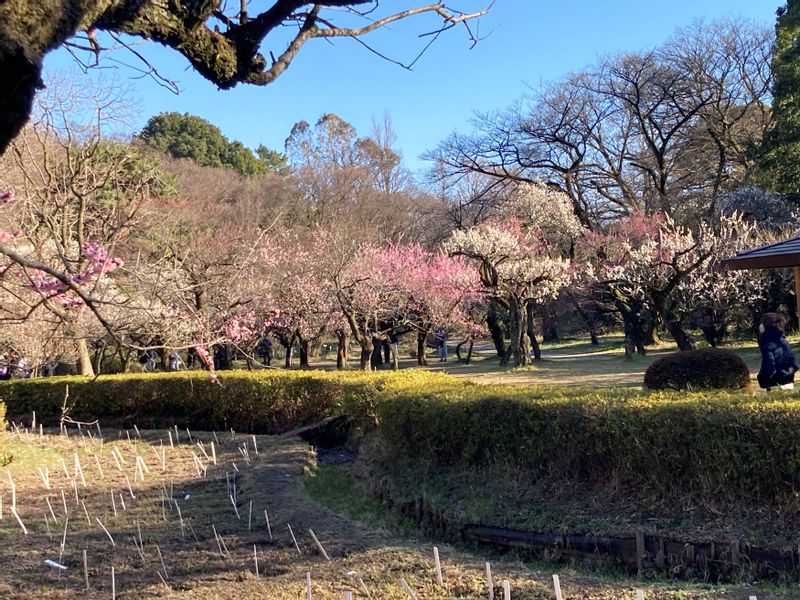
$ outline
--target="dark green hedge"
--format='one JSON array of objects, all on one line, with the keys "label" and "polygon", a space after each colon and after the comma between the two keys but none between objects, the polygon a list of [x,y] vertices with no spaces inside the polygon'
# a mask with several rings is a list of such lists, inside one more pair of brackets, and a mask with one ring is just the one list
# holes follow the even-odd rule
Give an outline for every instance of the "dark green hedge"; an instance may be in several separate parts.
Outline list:
[{"label": "dark green hedge", "polygon": [[728,350],[713,348],[706,348],[696,350],[673,353],[662,357],[653,362],[644,374],[644,387],[654,390],[745,389],[751,386],[749,368],[740,356]]},{"label": "dark green hedge", "polygon": [[458,380],[439,387],[393,389],[379,405],[380,435],[392,457],[416,463],[427,469],[478,468],[495,463],[518,469],[522,478],[583,484],[600,488],[611,483],[639,494],[669,497],[685,494],[711,501],[736,499],[771,500],[793,498],[800,490],[800,403],[793,395],[753,396],[742,392],[660,393],[532,388],[475,385]]},{"label": "dark green hedge", "polygon": [[[278,433],[343,412],[361,414],[353,402],[362,407],[368,405],[369,384],[357,385],[358,377],[334,376],[311,372],[255,372],[233,371],[220,374],[220,384],[212,383],[205,373],[195,372],[103,376],[98,378],[63,377],[0,382],[0,399],[5,401],[10,419],[28,418],[34,410],[39,421],[49,426],[57,425],[68,385],[70,417],[82,421],[100,420],[102,424],[147,427],[161,427],[175,425],[200,429],[228,429],[260,433]],[[361,389],[360,393],[353,395],[353,389]]]},{"label": "dark green hedge", "polygon": [[221,374],[222,385],[212,384],[203,373],[155,374],[101,377],[95,380],[72,377],[0,383],[0,401],[6,402],[9,418],[28,418],[33,409],[45,424],[56,425],[68,383],[72,418],[86,421],[100,418],[102,423],[159,427],[176,424],[197,429],[233,428],[239,431],[278,433],[336,414],[348,414],[361,429],[373,430],[390,457],[430,469],[473,469],[498,463],[518,470],[523,478],[578,483],[593,487],[627,486],[638,495],[672,496],[677,492],[711,500],[745,498],[760,501],[784,500],[800,493],[800,403],[792,393],[752,394],[745,392],[658,392],[480,385],[443,375],[420,372],[378,374],[268,371],[256,373],[230,372]]}]

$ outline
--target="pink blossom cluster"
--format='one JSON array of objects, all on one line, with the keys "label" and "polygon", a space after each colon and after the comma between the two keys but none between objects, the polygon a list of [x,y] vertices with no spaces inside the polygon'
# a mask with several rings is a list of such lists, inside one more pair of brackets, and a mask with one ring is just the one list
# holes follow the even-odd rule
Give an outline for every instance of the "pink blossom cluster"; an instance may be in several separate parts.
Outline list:
[{"label": "pink blossom cluster", "polygon": [[[113,271],[122,265],[123,261],[119,258],[110,258],[106,250],[102,246],[99,241],[84,244],[83,251],[90,264],[78,273],[71,276],[70,280],[77,285],[83,285],[104,274]],[[46,279],[43,273],[37,271],[32,278],[33,288],[42,293],[62,293],[67,291],[70,286],[62,280],[54,278]]]}]

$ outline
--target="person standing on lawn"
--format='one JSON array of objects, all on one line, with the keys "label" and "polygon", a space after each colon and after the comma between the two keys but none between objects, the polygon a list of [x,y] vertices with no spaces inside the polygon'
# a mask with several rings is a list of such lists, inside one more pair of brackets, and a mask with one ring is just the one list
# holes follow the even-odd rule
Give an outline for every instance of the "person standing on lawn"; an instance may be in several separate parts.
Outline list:
[{"label": "person standing on lawn", "polygon": [[784,335],[786,320],[784,316],[779,313],[765,313],[762,317],[760,328],[759,345],[761,353],[761,366],[757,377],[759,386],[769,391],[772,387],[779,387],[785,389],[793,389],[795,374],[798,369],[797,361]]}]

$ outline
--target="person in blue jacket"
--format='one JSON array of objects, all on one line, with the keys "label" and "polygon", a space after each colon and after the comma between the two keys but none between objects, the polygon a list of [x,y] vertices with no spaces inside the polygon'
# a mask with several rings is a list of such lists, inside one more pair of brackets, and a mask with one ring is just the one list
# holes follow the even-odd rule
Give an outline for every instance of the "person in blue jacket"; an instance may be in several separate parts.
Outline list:
[{"label": "person in blue jacket", "polygon": [[798,368],[797,361],[784,335],[786,320],[784,316],[778,313],[767,313],[762,316],[760,330],[759,345],[761,352],[761,366],[757,377],[760,387],[768,390],[774,387],[793,387],[794,378]]}]

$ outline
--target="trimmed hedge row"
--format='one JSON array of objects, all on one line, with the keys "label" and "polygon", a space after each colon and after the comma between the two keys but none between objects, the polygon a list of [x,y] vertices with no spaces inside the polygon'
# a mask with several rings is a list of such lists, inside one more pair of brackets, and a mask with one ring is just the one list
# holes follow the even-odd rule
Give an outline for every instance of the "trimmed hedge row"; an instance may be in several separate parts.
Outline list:
[{"label": "trimmed hedge row", "polygon": [[759,396],[738,392],[677,393],[673,392],[650,393],[613,390],[575,390],[478,385],[452,379],[442,386],[430,385],[423,389],[408,386],[391,390],[378,405],[379,433],[392,458],[414,462],[425,469],[476,468],[497,463],[517,469],[525,479],[545,478],[555,483],[568,481],[598,488],[611,484],[646,496],[677,497],[685,494],[708,501],[749,499],[761,501],[786,500],[800,492],[800,403],[794,395]]},{"label": "trimmed hedge row", "polygon": [[151,374],[101,377],[94,380],[73,377],[0,382],[0,401],[5,401],[10,418],[28,417],[34,409],[38,420],[50,425],[58,423],[67,383],[71,418],[84,421],[100,419],[101,423],[161,427],[175,425],[197,429],[233,428],[239,431],[279,433],[337,414],[348,414],[360,429],[374,432],[393,460],[407,461],[422,469],[475,468],[499,464],[516,468],[525,478],[578,482],[597,489],[608,484],[628,486],[639,495],[675,496],[689,494],[698,499],[724,500],[745,498],[760,501],[785,500],[800,492],[800,403],[795,395],[775,394],[754,396],[744,392],[660,392],[481,385],[439,374],[419,372],[379,373],[267,372],[227,372],[220,375],[222,385],[213,384],[203,373]]},{"label": "trimmed hedge row", "polygon": [[233,429],[257,433],[281,433],[335,414],[345,413],[366,418],[371,393],[378,381],[357,382],[365,377],[327,374],[316,372],[256,372],[232,371],[219,374],[220,385],[211,382],[206,374],[199,372],[113,375],[96,378],[61,377],[0,382],[0,400],[5,401],[10,419],[29,418],[34,410],[39,421],[49,426],[58,425],[68,386],[69,417],[81,421],[100,420],[101,424],[149,427],[165,427],[175,425],[197,429]]}]

